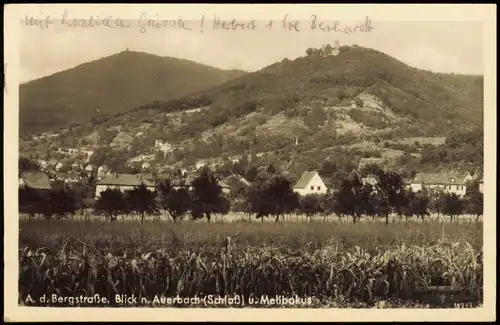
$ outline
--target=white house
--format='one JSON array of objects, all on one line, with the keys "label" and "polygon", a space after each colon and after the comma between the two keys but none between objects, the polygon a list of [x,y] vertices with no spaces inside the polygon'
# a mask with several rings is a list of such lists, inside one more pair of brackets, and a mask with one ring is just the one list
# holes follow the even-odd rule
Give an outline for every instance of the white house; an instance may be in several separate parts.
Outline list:
[{"label": "white house", "polygon": [[48,165],[48,163],[44,160],[38,160],[38,162],[39,166],[43,169],[47,169]]},{"label": "white house", "polygon": [[89,164],[85,167],[85,171],[91,172],[92,171],[96,168],[95,167],[93,164]]},{"label": "white house", "polygon": [[81,148],[80,151],[80,153],[82,153],[86,155],[86,157],[85,162],[89,162],[92,155],[93,155],[94,151],[92,150],[90,150],[86,148]]},{"label": "white house", "polygon": [[56,167],[54,167],[56,171],[62,168],[63,166],[64,165],[60,162],[59,162],[54,166]]},{"label": "white house", "polygon": [[230,193],[230,189],[231,189],[229,185],[223,181],[219,181],[218,183],[221,188],[221,189],[224,194],[228,194]]},{"label": "white house", "polygon": [[299,195],[318,194],[326,194],[327,190],[328,190],[326,186],[319,175],[315,170],[311,172],[304,172],[293,188],[294,192],[298,193]]},{"label": "white house", "polygon": [[241,157],[239,156],[231,156],[233,157],[228,157],[229,161],[230,161],[234,164],[238,163],[241,159]]},{"label": "white house", "polygon": [[59,153],[68,154],[75,154],[79,153],[79,149],[73,148],[64,148],[58,147],[56,151]]},{"label": "white house", "polygon": [[483,192],[484,190],[484,178],[483,176],[479,182],[479,190],[481,193],[485,193]]},{"label": "white house", "polygon": [[151,164],[150,163],[146,161],[147,162],[143,162],[141,166],[142,169],[149,169],[151,168]]},{"label": "white house", "polygon": [[155,143],[155,147],[156,149],[164,152],[165,153],[172,152],[174,149],[174,147],[170,144],[168,142],[164,142],[161,140],[156,140]]},{"label": "white house", "polygon": [[197,160],[195,167],[197,170],[202,168],[207,164],[204,161],[200,160],[198,162]]},{"label": "white house", "polygon": [[465,195],[466,191],[466,182],[472,180],[473,178],[470,173],[446,172],[442,172],[438,173],[418,173],[412,181],[410,185],[413,192],[417,192],[426,189],[440,189],[448,193],[454,193],[459,196]]},{"label": "white house", "polygon": [[109,188],[114,189],[119,189],[123,192],[134,189],[136,187],[142,184],[146,185],[149,190],[154,191],[155,189],[155,184],[150,179],[142,177],[141,175],[125,174],[113,174],[104,178],[96,183],[96,191],[95,195],[97,199],[101,194]]}]

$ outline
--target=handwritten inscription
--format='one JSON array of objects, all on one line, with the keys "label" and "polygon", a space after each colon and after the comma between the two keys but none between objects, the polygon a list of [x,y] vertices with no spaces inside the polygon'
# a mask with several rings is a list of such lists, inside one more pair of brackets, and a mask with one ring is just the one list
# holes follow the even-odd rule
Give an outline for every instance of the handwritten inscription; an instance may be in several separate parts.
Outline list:
[{"label": "handwritten inscription", "polygon": [[85,19],[75,18],[70,17],[67,9],[65,9],[61,19],[61,24],[68,27],[97,27],[101,26],[111,28],[128,28],[132,25],[126,22],[126,21],[119,17],[114,18],[113,16],[107,16],[103,17],[95,16],[91,16]]},{"label": "handwritten inscription", "polygon": [[367,16],[364,23],[356,25],[352,25],[342,26],[339,21],[333,21],[333,23],[322,21],[319,20],[316,15],[311,16],[311,21],[310,30],[319,30],[329,32],[341,32],[345,33],[366,32],[370,32],[374,29],[372,25],[371,20]]},{"label": "handwritten inscription", "polygon": [[26,14],[24,21],[24,25],[30,27],[37,27],[43,30],[47,29],[53,22],[48,15],[43,18],[35,18],[31,16],[27,15]]},{"label": "handwritten inscription", "polygon": [[283,19],[282,24],[283,28],[292,31],[300,31],[299,26],[300,21],[296,21],[298,20],[292,21],[288,20],[288,15],[284,15],[286,16]]},{"label": "handwritten inscription", "polygon": [[239,22],[235,19],[230,20],[226,21],[217,16],[215,16],[213,22],[213,29],[215,30],[219,29],[228,30],[255,30],[257,29],[257,25],[255,20],[247,21],[243,22]]},{"label": "handwritten inscription", "polygon": [[[185,19],[181,17],[174,19],[165,19],[156,14],[151,14],[147,12],[141,12],[137,19],[127,19],[120,17],[110,15],[106,16],[92,16],[81,18],[76,18],[70,15],[68,9],[65,9],[60,17],[52,17],[48,15],[42,15],[42,17],[36,17],[27,15],[23,21],[23,25],[32,28],[38,28],[43,31],[49,28],[53,24],[59,23],[65,27],[74,28],[92,28],[99,27],[125,29],[132,28],[138,29],[141,33],[145,33],[150,30],[169,29],[173,29],[189,31],[198,30],[202,33],[205,26],[205,16],[203,15],[197,19]],[[214,15],[210,24],[211,30],[218,31],[233,31],[284,30],[292,32],[313,31],[351,34],[352,33],[368,33],[374,30],[371,18],[366,16],[363,22],[351,24],[343,23],[338,20],[334,20],[330,19],[322,20],[316,15],[312,15],[308,20],[299,20],[291,18],[287,13],[281,20],[259,20],[255,19],[247,20],[238,20],[234,18],[227,19],[218,15]]]},{"label": "handwritten inscription", "polygon": [[159,29],[168,28],[175,29],[175,28],[187,30],[193,30],[187,24],[187,22],[182,19],[182,17],[176,18],[178,19],[172,20],[160,19],[158,15],[154,15],[151,19],[146,12],[142,12],[139,21],[140,33],[147,33],[148,28]]}]

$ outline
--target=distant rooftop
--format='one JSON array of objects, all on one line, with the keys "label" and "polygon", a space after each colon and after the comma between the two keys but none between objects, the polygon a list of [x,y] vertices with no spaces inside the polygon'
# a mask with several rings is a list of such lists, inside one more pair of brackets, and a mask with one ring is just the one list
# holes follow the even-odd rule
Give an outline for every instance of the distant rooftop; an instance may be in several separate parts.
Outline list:
[{"label": "distant rooftop", "polygon": [[20,177],[24,185],[30,188],[35,189],[45,190],[49,190],[52,188],[50,182],[50,180],[48,176],[45,172],[41,171],[22,171]]},{"label": "distant rooftop", "polygon": [[149,187],[155,186],[153,181],[138,174],[137,175],[131,174],[114,174],[107,176],[97,183],[97,185],[104,185],[127,186],[138,186],[142,183]]},{"label": "distant rooftop", "polygon": [[296,189],[301,189],[305,188],[316,174],[319,174],[315,171],[311,171],[309,172],[304,172],[293,188]]},{"label": "distant rooftop", "polygon": [[446,172],[432,173],[418,173],[413,180],[412,183],[438,184],[449,185],[454,184],[461,185],[465,185],[465,179],[468,173],[462,172],[450,172],[444,171]]}]

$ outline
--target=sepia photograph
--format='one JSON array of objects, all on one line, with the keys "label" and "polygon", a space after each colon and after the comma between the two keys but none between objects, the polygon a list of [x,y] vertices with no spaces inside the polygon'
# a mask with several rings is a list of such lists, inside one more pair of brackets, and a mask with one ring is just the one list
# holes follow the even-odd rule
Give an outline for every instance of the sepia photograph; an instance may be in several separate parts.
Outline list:
[{"label": "sepia photograph", "polygon": [[359,309],[369,311],[392,310],[414,314],[383,314],[385,318],[437,320],[449,316],[457,320],[495,320],[496,110],[496,16],[493,6],[477,5],[422,6],[276,5],[117,5],[39,5],[7,5],[4,72],[5,184],[5,283],[10,285],[12,321],[33,311],[73,320],[114,314],[168,310],[189,313],[218,309],[227,318],[237,320],[222,311],[247,312],[241,319],[259,319],[258,313],[277,311],[298,313],[291,320],[313,320],[311,311],[329,312],[323,319],[352,320]]}]

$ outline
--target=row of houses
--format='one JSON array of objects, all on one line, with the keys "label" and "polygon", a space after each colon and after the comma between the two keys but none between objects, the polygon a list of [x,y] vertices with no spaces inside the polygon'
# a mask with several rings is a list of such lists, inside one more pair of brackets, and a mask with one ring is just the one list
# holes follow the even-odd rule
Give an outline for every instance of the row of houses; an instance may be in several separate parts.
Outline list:
[{"label": "row of houses", "polygon": [[[427,188],[430,189],[438,188],[448,193],[454,193],[460,196],[465,195],[466,191],[467,182],[475,179],[470,173],[444,172],[439,173],[418,173],[412,180],[405,180],[405,186],[415,192],[417,192]],[[163,179],[168,177],[168,175],[161,175],[157,178],[150,174],[119,174],[108,172],[101,177],[99,177],[95,187],[95,197],[98,198],[102,193],[108,189],[119,189],[123,191],[129,190],[142,184],[153,191],[157,184],[157,179]],[[317,171],[309,171],[303,173],[293,187],[294,192],[302,196],[310,194],[326,194],[329,190]],[[48,190],[52,188],[51,183],[62,180],[50,178],[44,171],[25,171],[20,174],[19,180],[19,184],[40,190]],[[245,187],[251,186],[251,183],[243,177],[238,175],[233,175],[223,180],[219,180],[219,184],[222,189],[223,193],[230,193],[235,184]],[[173,179],[171,185],[177,189],[183,187],[191,190],[194,177],[184,174],[183,177]],[[364,183],[376,184],[377,180],[375,176],[368,175],[360,179]],[[480,186],[479,190],[483,193],[483,178],[479,180]],[[68,183],[67,179],[62,181]]]},{"label": "row of houses", "polygon": [[[459,196],[465,195],[466,191],[467,182],[475,180],[475,177],[469,173],[448,171],[444,171],[439,173],[417,173],[413,179],[405,179],[404,182],[406,188],[410,188],[413,192],[418,192],[427,189],[440,189],[444,192],[449,193],[453,193]],[[314,172],[305,172],[294,186],[294,191],[301,195],[316,194],[326,194],[329,190],[317,172],[313,171]],[[374,175],[369,174],[361,178],[362,184],[368,184],[375,185],[378,180]],[[484,179],[482,176],[479,180],[479,191],[483,194],[484,186]]]},{"label": "row of houses", "polygon": [[[113,174],[104,178],[97,182],[95,196],[97,199],[102,193],[108,189],[118,189],[124,192],[125,191],[130,190],[142,184],[153,191],[156,187],[157,183],[155,178],[151,175],[137,174]],[[183,178],[176,178],[171,181],[171,184],[174,189],[185,188],[189,190],[193,189],[192,183],[195,178],[191,176]],[[221,188],[223,193],[228,194],[231,192],[231,186],[223,180],[219,180],[218,183]],[[250,186],[250,183],[243,176],[237,176],[242,185]],[[167,177],[160,176],[159,179],[163,179]],[[228,178],[234,177],[234,175]]]},{"label": "row of houses", "polygon": [[[37,162],[41,169],[45,171],[50,170],[58,171],[66,165],[62,162],[55,159],[51,159],[47,161],[45,160],[37,160]],[[98,169],[98,167],[92,164],[83,164],[76,162],[75,162],[68,166],[71,170],[76,171],[82,171],[82,170],[90,172],[94,171]]]}]

